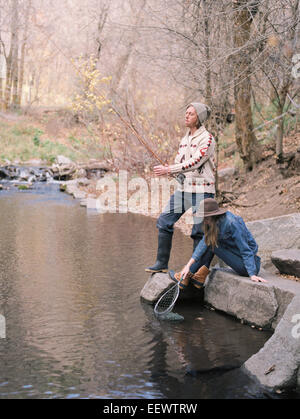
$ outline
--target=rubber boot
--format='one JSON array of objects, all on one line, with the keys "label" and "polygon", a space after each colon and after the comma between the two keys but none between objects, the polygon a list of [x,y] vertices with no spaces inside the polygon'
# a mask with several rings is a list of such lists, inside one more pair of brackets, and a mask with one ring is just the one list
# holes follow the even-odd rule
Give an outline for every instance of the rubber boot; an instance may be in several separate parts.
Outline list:
[{"label": "rubber boot", "polygon": [[203,288],[207,276],[210,272],[210,271],[204,264],[196,273],[192,275],[191,281],[194,286],[199,289]]},{"label": "rubber boot", "polygon": [[181,274],[180,272],[176,273],[172,270],[170,270],[169,273],[170,278],[174,281],[176,282],[180,282],[180,283],[179,288],[182,290],[186,289],[190,281],[190,280],[193,276],[193,275],[190,271],[182,282],[179,281],[181,281]]},{"label": "rubber boot", "polygon": [[169,261],[172,244],[172,240],[173,234],[162,230],[159,230],[158,237],[158,244],[157,259],[155,264],[151,267],[146,268],[145,271],[151,273],[165,272],[164,273],[168,272],[168,263]]}]

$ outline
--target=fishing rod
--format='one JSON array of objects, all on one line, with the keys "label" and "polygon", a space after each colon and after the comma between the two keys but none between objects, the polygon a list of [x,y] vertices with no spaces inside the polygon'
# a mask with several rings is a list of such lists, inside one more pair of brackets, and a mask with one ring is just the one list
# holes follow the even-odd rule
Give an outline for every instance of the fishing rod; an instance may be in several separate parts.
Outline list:
[{"label": "fishing rod", "polygon": [[115,107],[111,106],[111,108],[121,121],[127,128],[131,130],[131,131],[139,141],[147,150],[157,161],[163,165],[165,165],[165,164],[159,157],[150,147],[137,130],[133,125],[133,124],[128,122]]},{"label": "fishing rod", "polygon": [[[158,156],[149,146],[136,129],[132,123],[131,124],[125,119],[122,116],[117,110],[112,107],[111,106],[112,109],[123,123],[126,126],[132,131],[135,136],[140,142],[157,161],[161,163],[162,166],[165,166],[165,164]],[[186,176],[182,173],[181,173],[177,175],[171,174],[170,173],[167,175],[176,179],[180,185],[183,185],[186,178]]]},{"label": "fishing rod", "polygon": [[[128,122],[122,115],[121,113],[110,100],[110,106],[112,111],[116,114],[119,119],[133,134],[137,139],[147,150],[161,165],[165,166],[165,164],[155,152],[151,148],[133,125],[133,124]],[[83,78],[85,77],[82,72],[74,63],[54,41],[52,40],[50,35],[44,32],[42,28],[35,22],[36,26],[45,37],[52,43],[55,48],[72,66],[79,75]],[[182,185],[185,179],[186,178],[184,174],[174,175],[170,174],[168,175],[174,178]],[[101,99],[106,100],[106,99],[96,88],[96,92]]]},{"label": "fishing rod", "polygon": [[[136,129],[132,123],[130,123],[125,119],[123,117],[116,109],[111,106],[111,108],[117,115],[123,124],[130,129],[135,136],[139,141],[158,162],[163,166],[165,166],[165,164],[159,157],[150,147]],[[182,173],[176,175],[168,173],[168,176],[173,178],[177,180],[180,185],[183,185],[186,178],[186,176]]]}]

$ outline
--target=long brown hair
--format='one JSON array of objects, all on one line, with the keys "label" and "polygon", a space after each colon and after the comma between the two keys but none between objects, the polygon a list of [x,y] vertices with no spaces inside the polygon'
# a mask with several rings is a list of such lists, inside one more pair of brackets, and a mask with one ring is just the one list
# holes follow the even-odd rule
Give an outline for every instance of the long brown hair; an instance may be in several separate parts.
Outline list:
[{"label": "long brown hair", "polygon": [[205,242],[208,247],[210,246],[214,251],[214,248],[218,246],[218,239],[219,227],[218,223],[220,216],[211,216],[210,219],[209,223],[204,223],[204,228]]}]

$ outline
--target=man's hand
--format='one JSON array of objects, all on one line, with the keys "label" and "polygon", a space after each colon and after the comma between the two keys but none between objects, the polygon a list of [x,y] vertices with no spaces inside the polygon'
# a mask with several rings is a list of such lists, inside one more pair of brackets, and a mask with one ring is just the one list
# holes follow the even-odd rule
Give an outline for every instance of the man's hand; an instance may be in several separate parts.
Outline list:
[{"label": "man's hand", "polygon": [[153,170],[154,170],[154,172],[157,176],[161,176],[168,175],[170,173],[170,169],[168,165],[164,166],[162,165],[158,165],[160,166],[155,166]]}]

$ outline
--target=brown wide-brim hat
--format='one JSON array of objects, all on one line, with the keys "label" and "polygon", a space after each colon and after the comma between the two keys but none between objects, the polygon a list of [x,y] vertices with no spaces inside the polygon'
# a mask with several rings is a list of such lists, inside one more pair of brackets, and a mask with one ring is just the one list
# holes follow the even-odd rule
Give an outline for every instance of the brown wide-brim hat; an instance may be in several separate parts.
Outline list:
[{"label": "brown wide-brim hat", "polygon": [[228,209],[223,208],[219,208],[217,201],[211,198],[204,199],[201,203],[197,212],[197,215],[204,218],[207,217],[222,215],[226,213]]}]

